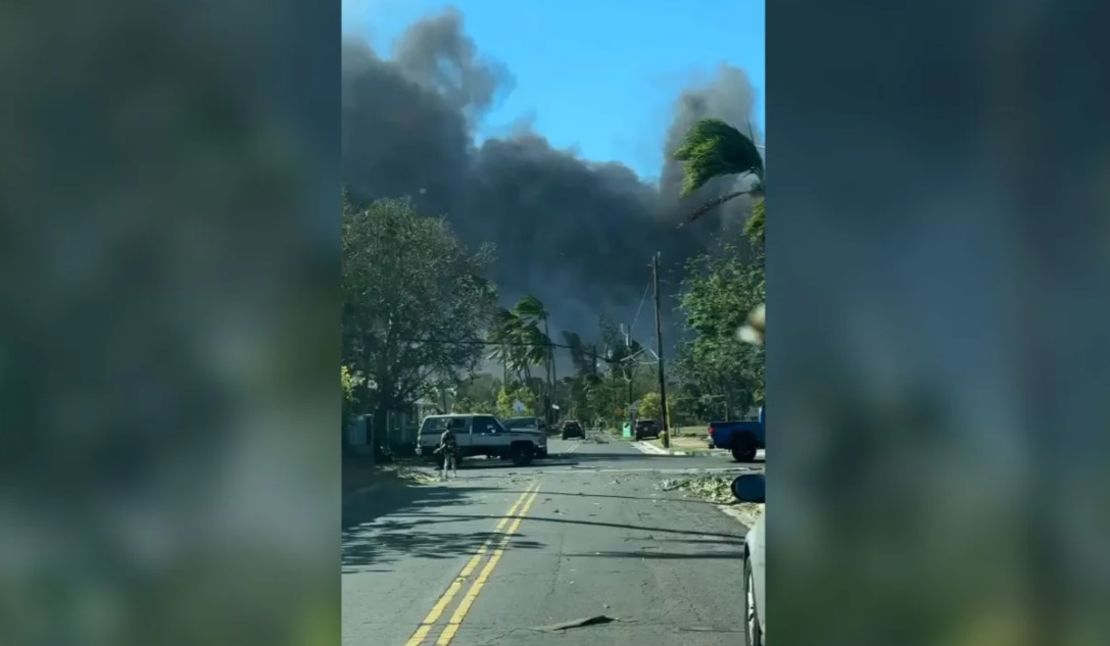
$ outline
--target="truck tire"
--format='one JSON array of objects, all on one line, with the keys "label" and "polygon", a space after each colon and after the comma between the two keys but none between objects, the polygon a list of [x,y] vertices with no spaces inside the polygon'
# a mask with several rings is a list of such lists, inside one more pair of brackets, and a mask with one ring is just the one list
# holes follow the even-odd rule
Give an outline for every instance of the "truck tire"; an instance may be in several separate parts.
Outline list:
[{"label": "truck tire", "polygon": [[532,444],[522,443],[510,446],[510,458],[515,466],[528,466],[532,461],[534,456]]},{"label": "truck tire", "polygon": [[747,463],[754,462],[757,450],[756,446],[755,439],[749,435],[745,435],[735,439],[731,451],[733,457],[736,462]]}]

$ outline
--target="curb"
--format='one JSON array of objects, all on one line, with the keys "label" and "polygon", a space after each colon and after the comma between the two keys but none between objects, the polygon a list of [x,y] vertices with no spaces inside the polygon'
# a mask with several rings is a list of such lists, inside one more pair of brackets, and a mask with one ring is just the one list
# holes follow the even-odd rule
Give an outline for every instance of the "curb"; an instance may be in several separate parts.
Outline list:
[{"label": "curb", "polygon": [[646,442],[631,442],[632,446],[643,453],[651,455],[682,456],[690,456],[708,454],[712,454],[712,450],[669,450],[660,448]]}]

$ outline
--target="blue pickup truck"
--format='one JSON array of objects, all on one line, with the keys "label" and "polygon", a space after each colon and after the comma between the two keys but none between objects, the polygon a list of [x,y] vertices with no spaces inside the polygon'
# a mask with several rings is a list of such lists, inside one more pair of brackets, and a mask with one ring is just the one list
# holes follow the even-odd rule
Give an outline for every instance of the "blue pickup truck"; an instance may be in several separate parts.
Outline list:
[{"label": "blue pickup truck", "polygon": [[739,462],[754,462],[758,449],[765,449],[765,407],[760,407],[757,421],[733,421],[711,422],[708,428],[708,448],[718,448],[730,450],[734,459]]}]

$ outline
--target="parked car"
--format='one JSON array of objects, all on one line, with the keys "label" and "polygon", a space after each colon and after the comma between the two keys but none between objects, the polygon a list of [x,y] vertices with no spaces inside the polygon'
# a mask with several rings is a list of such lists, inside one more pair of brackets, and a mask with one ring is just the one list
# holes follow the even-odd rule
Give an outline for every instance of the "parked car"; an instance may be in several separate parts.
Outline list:
[{"label": "parked car", "polygon": [[511,460],[518,466],[529,465],[536,456],[541,458],[547,455],[547,434],[533,428],[507,429],[494,415],[484,414],[450,415],[434,415],[425,417],[421,425],[418,443],[420,455],[441,462],[442,456],[434,451],[439,445],[440,436],[450,423],[455,433],[461,457],[476,456]]},{"label": "parked car", "polygon": [[[766,590],[765,585],[765,512],[757,520],[745,535],[743,551],[744,577],[743,588],[746,645],[751,646],[765,646],[766,630],[765,603]],[[765,480],[763,474],[748,474],[737,477],[732,484],[733,495],[742,502],[765,504]]]},{"label": "parked car", "polygon": [[562,423],[561,436],[564,440],[573,437],[585,438],[585,433],[584,429],[579,422],[573,420],[569,420]]},{"label": "parked car", "polygon": [[765,448],[765,413],[764,408],[760,406],[758,420],[750,421],[733,421],[711,422],[708,428],[708,448],[718,448],[730,450],[734,459],[738,462],[751,462],[755,460],[757,450]]},{"label": "parked car", "polygon": [[635,427],[634,434],[636,440],[639,440],[650,437],[659,437],[661,430],[659,423],[653,420],[638,420]]}]

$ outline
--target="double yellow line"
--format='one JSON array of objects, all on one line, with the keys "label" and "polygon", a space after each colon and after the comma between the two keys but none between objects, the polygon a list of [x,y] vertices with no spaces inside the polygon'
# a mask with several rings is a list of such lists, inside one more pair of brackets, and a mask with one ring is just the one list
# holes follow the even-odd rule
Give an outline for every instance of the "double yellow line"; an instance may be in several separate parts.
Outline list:
[{"label": "double yellow line", "polygon": [[[499,537],[500,541],[477,577],[472,583],[436,641],[436,646],[447,646],[451,642],[476,599],[498,563],[509,541],[516,532],[538,494],[540,481],[536,481],[516,500],[507,513],[497,524],[494,535],[490,536],[470,559],[445,592],[437,601],[408,641],[405,646],[421,646],[460,590]],[[507,531],[501,531],[509,524]]]}]

